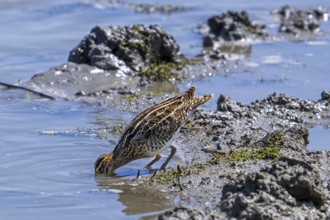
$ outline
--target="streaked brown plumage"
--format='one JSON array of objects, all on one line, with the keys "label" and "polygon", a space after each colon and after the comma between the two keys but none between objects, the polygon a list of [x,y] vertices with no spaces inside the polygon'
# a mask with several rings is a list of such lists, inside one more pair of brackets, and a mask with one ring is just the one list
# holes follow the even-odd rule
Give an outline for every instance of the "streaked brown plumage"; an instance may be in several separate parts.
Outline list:
[{"label": "streaked brown plumage", "polygon": [[119,141],[113,152],[113,153],[101,155],[95,162],[95,173],[112,174],[118,168],[134,160],[156,156],[146,167],[150,167],[160,159],[160,152],[170,146],[172,151],[170,155],[161,167],[163,170],[176,152],[176,148],[170,145],[175,135],[186,120],[190,112],[210,99],[213,95],[198,96],[194,96],[195,87],[190,87],[186,92],[155,105],[137,115],[129,125]]}]

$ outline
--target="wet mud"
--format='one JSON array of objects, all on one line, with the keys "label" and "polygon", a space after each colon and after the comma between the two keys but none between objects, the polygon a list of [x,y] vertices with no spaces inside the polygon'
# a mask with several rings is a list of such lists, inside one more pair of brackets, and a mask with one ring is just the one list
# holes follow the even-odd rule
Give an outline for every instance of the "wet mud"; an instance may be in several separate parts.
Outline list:
[{"label": "wet mud", "polygon": [[330,215],[329,190],[329,151],[310,152],[306,149],[308,144],[308,128],[314,124],[323,124],[328,127],[327,117],[329,119],[329,100],[307,101],[283,95],[272,94],[263,100],[257,100],[249,105],[245,106],[223,96],[219,97],[218,110],[208,112],[198,111],[180,133],[176,143],[184,153],[186,160],[182,166],[154,176],[149,178],[147,182],[151,186],[161,188],[180,195],[181,201],[179,207],[160,216],[160,219],[183,219],[189,216],[201,216],[201,218],[242,218],[251,219],[296,218],[300,217],[325,219]]}]

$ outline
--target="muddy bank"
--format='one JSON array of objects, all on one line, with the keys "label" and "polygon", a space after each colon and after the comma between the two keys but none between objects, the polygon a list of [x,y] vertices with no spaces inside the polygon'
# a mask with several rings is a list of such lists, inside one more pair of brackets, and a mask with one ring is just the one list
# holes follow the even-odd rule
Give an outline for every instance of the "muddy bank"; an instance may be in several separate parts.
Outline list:
[{"label": "muddy bank", "polygon": [[302,217],[309,218],[326,219],[330,214],[329,176],[330,172],[329,151],[310,152],[306,150],[308,143],[308,128],[314,124],[321,124],[328,125],[327,119],[330,115],[329,98],[316,101],[306,101],[280,94],[273,94],[262,100],[257,100],[249,105],[243,105],[228,98],[220,97],[218,103],[218,110],[210,112],[197,111],[190,122],[188,122],[180,133],[175,143],[181,150],[185,160],[180,162],[178,167],[170,169],[164,173],[158,173],[154,176],[140,180],[141,184],[180,196],[180,204],[174,209],[159,216],[159,219],[186,219],[190,217],[198,217],[204,219],[213,218],[217,219],[230,217],[252,219],[295,218]]}]

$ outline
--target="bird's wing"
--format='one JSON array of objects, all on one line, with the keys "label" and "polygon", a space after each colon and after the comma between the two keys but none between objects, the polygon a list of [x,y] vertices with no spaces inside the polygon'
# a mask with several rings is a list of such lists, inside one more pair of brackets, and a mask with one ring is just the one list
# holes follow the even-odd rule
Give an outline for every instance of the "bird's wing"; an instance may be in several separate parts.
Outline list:
[{"label": "bird's wing", "polygon": [[136,116],[132,121],[124,133],[114,151],[138,141],[150,139],[161,140],[161,138],[167,139],[167,135],[172,136],[176,131],[181,126],[186,114],[186,112],[189,107],[188,105],[194,97],[195,87],[192,87],[184,93],[180,95],[176,96],[165,101],[155,105],[147,109]]}]

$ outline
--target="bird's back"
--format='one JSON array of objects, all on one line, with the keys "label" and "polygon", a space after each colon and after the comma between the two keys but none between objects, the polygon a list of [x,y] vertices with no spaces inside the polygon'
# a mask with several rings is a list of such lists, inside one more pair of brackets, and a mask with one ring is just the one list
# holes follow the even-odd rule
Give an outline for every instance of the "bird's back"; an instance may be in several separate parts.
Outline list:
[{"label": "bird's back", "polygon": [[186,92],[155,105],[137,115],[130,124],[121,138],[114,151],[114,155],[120,152],[121,154],[133,150],[128,148],[143,145],[153,147],[162,147],[166,146],[186,120],[189,113],[200,105],[204,103],[212,97],[212,95],[200,96],[194,97],[195,87],[190,87]]}]

